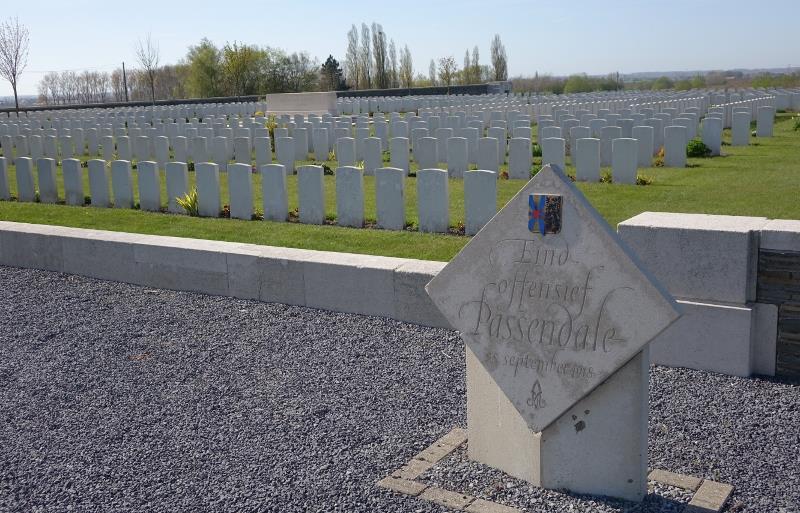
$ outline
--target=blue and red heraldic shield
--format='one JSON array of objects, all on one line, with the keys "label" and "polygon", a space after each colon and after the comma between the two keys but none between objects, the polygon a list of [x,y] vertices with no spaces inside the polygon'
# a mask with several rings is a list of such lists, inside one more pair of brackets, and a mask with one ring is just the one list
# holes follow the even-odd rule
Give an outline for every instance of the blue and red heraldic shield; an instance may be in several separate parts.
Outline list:
[{"label": "blue and red heraldic shield", "polygon": [[546,195],[530,194],[528,202],[529,206],[528,223],[528,230],[534,233],[538,232],[542,235],[559,233],[561,229],[562,215],[562,197],[559,195]]}]

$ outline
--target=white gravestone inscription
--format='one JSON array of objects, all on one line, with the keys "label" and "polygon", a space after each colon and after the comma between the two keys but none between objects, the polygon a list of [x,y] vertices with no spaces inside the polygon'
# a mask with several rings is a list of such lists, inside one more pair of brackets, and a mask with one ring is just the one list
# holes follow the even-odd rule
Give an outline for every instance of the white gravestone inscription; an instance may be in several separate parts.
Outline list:
[{"label": "white gravestone inscription", "polygon": [[546,165],[425,288],[430,297],[461,336],[533,431],[540,432],[639,353],[644,346],[679,316],[673,299],[639,266],[614,232],[561,171]]}]

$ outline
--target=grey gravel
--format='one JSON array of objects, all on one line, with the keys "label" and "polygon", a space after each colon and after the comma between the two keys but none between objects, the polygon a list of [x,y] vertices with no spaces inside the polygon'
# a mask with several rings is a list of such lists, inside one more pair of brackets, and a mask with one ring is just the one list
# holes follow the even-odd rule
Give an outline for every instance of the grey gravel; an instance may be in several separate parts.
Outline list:
[{"label": "grey gravel", "polygon": [[[465,425],[464,348],[455,332],[416,326],[387,319],[146,288],[40,271],[0,267],[0,496],[1,511],[373,511],[434,512],[443,508],[374,487],[375,483],[452,428]],[[737,486],[728,511],[796,511],[800,502],[800,385],[769,380],[732,378],[702,372],[654,367],[651,382],[651,466],[725,481]],[[632,503],[542,491],[502,476],[504,487],[496,493],[509,503],[545,499],[545,511],[645,511]],[[491,486],[494,470],[464,460],[460,451],[434,469],[426,479]],[[657,490],[662,504],[677,512],[686,497],[679,490]]]}]

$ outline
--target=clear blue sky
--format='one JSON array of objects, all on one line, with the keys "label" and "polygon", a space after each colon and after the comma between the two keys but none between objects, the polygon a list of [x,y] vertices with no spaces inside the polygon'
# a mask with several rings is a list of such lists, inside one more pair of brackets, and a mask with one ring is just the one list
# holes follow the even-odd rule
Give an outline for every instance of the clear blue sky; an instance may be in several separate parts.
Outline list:
[{"label": "clear blue sky", "polygon": [[[304,50],[323,61],[329,53],[343,62],[346,43],[346,33],[352,23],[377,21],[400,48],[407,43],[413,56],[415,72],[427,74],[429,59],[453,54],[460,66],[465,50],[478,44],[482,62],[488,62],[490,40],[498,32],[507,48],[510,75],[541,73],[564,75],[577,72],[590,73],[777,67],[800,64],[800,42],[797,24],[800,19],[800,0],[552,0],[350,1],[337,2],[317,0],[245,1],[208,1],[136,0],[131,2],[30,0],[20,1],[5,0],[0,18],[16,16],[31,30],[30,58],[20,89],[22,94],[36,94],[38,81],[46,70],[93,69],[110,71],[122,61],[134,66],[136,41],[151,32],[161,49],[161,63],[174,62],[185,56],[187,48],[205,36],[220,45],[232,40],[295,51]],[[0,87],[0,97],[11,94],[11,87],[4,81]]]}]

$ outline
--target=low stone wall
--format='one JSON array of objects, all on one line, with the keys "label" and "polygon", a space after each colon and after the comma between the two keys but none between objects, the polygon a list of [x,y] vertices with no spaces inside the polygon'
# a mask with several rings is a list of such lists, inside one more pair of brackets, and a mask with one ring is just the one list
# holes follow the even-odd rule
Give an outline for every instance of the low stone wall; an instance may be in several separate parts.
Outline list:
[{"label": "low stone wall", "polygon": [[767,224],[762,231],[759,253],[757,297],[758,302],[774,305],[778,308],[776,354],[776,374],[783,376],[800,376],[800,221],[775,220]]},{"label": "low stone wall", "polygon": [[645,212],[619,224],[618,233],[684,308],[684,316],[651,344],[651,362],[669,365],[680,366],[744,376],[755,374],[800,377],[800,221],[773,220],[757,217],[726,216]]},{"label": "low stone wall", "polygon": [[446,264],[438,262],[271,247],[237,243],[5,222],[0,222],[0,265],[42,269],[146,286],[305,306],[329,310],[387,317],[428,326],[449,327],[425,293],[424,286]]},{"label": "low stone wall", "polygon": [[[261,246],[248,244],[112,232],[0,221],[0,265],[36,268],[141,285],[312,307],[321,309],[387,317],[428,326],[450,328],[423,289],[446,263],[362,255]],[[765,218],[646,212],[619,224],[619,235],[677,300],[683,311],[683,317],[657,337],[650,346],[650,360],[654,363],[746,376],[754,374],[800,377],[800,221],[771,221]]]}]

